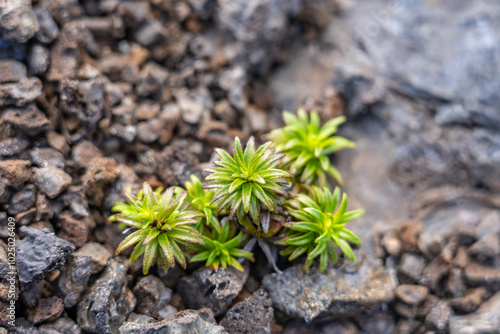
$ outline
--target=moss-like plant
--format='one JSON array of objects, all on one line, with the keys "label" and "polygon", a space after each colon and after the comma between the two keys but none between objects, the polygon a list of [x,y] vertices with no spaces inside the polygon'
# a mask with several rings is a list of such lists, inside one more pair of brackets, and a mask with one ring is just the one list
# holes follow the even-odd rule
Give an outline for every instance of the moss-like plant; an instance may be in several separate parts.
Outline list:
[{"label": "moss-like plant", "polygon": [[127,200],[132,206],[122,207],[121,213],[115,216],[118,221],[138,230],[125,238],[117,248],[116,254],[120,253],[131,246],[136,245],[129,260],[133,262],[143,256],[143,271],[145,275],[156,260],[161,267],[174,267],[176,261],[185,269],[186,263],[184,248],[193,244],[204,244],[201,234],[192,225],[198,224],[197,218],[203,216],[199,211],[187,210],[189,204],[186,200],[188,195],[185,191],[181,193],[175,194],[175,187],[168,188],[164,193],[153,192],[150,186],[145,183],[140,198],[130,194],[126,194]]},{"label": "moss-like plant", "polygon": [[206,266],[217,270],[221,266],[225,269],[229,265],[243,272],[243,268],[237,258],[242,257],[249,259],[253,259],[253,253],[245,251],[240,248],[249,235],[240,232],[237,236],[236,233],[236,228],[230,224],[228,219],[223,225],[221,231],[214,230],[212,233],[208,232],[204,232],[203,239],[205,243],[204,245],[195,245],[194,249],[200,253],[191,258],[190,262],[206,261]]},{"label": "moss-like plant", "polygon": [[[191,208],[202,213],[202,222],[206,225],[211,225],[220,232],[220,223],[216,217],[215,213],[217,206],[212,200],[214,195],[214,191],[203,189],[203,183],[194,175],[189,176],[191,181],[185,182],[185,187],[188,192],[187,201],[190,202],[190,208]],[[181,192],[184,190],[182,188],[178,188],[177,192]]]},{"label": "moss-like plant", "polygon": [[286,157],[283,160],[284,167],[290,170],[291,173],[295,175],[298,183],[309,185],[319,183],[320,186],[327,186],[327,175],[331,176],[340,184],[342,184],[342,178],[339,172],[330,162],[329,155],[337,151],[347,148],[351,148],[355,146],[353,142],[342,137],[336,136],[332,136],[337,130],[338,126],[345,122],[346,118],[342,116],[331,119],[322,126],[320,118],[317,112],[310,112],[310,118],[305,110],[300,109],[297,116],[289,112],[283,112],[285,127],[271,131],[269,135],[275,146],[278,152],[285,153]]},{"label": "moss-like plant", "polygon": [[217,211],[228,210],[231,218],[238,217],[239,221],[243,220],[245,214],[249,214],[254,223],[258,225],[261,215],[261,204],[273,213],[279,210],[278,195],[287,196],[287,192],[283,188],[287,178],[291,177],[289,173],[277,167],[284,154],[276,154],[270,147],[272,143],[267,142],[255,150],[253,137],[250,138],[243,152],[240,139],[236,137],[232,156],[222,149],[217,149],[220,160],[215,162],[216,167],[206,170],[211,174],[204,179],[208,181],[203,188],[216,190],[211,202],[216,202],[218,207]]},{"label": "moss-like plant", "polygon": [[289,246],[280,254],[289,255],[289,261],[307,253],[305,268],[309,268],[316,257],[320,256],[320,272],[325,270],[329,256],[336,262],[335,244],[339,246],[341,250],[350,260],[354,261],[355,257],[349,242],[357,245],[361,245],[361,240],[352,232],[345,228],[346,223],[355,219],[364,214],[364,210],[356,210],[347,212],[348,198],[346,194],[341,195],[340,189],[336,188],[333,194],[326,188],[312,186],[310,191],[311,195],[299,194],[286,203],[289,213],[295,221],[284,225],[289,228],[284,239],[280,240],[279,244]]},{"label": "moss-like plant", "polygon": [[[150,186],[146,184],[136,197],[127,192],[125,203],[115,203],[113,210],[115,214],[109,219],[137,229],[120,243],[116,253],[120,253],[129,247],[135,246],[131,256],[132,263],[143,256],[143,271],[146,275],[155,261],[162,267],[174,267],[176,261],[185,269],[187,255],[193,255],[189,262],[201,262],[215,270],[231,266],[243,270],[238,258],[253,259],[251,251],[257,244],[279,274],[274,243],[284,229],[283,237],[276,243],[287,247],[280,253],[292,260],[307,254],[305,269],[311,266],[315,258],[320,257],[319,271],[324,271],[330,258],[337,261],[336,246],[350,259],[354,262],[354,254],[350,244],[361,244],[360,239],[352,232],[344,227],[346,223],[361,216],[364,210],[347,211],[348,198],[337,187],[333,193],[328,189],[327,175],[332,176],[341,185],[342,180],[338,170],[330,164],[329,154],[345,148],[354,147],[354,143],[344,138],[333,136],[338,126],[345,121],[344,117],[335,118],[321,126],[319,115],[314,111],[309,115],[303,110],[299,110],[297,116],[284,111],[285,127],[271,132],[270,136],[275,142],[267,142],[256,149],[253,136],[249,140],[244,151],[239,138],[235,138],[234,148],[232,155],[221,149],[216,149],[220,159],[214,163],[216,167],[206,170],[209,174],[203,184],[194,174],[185,185],[187,191],[179,187],[172,187],[163,192],[161,188],[153,192]],[[295,186],[287,180],[294,173]],[[291,192],[291,200],[287,190]]]}]

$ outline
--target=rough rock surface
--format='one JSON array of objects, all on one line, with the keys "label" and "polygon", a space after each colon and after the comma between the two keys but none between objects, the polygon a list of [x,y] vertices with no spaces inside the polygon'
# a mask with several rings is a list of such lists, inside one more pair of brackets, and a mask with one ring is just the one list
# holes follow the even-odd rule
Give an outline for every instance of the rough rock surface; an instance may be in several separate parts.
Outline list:
[{"label": "rough rock surface", "polygon": [[226,313],[225,317],[220,323],[226,330],[229,334],[271,334],[271,322],[274,316],[274,311],[272,307],[272,301],[269,296],[269,294],[262,289],[259,289],[250,297],[230,308]]},{"label": "rough rock surface", "polygon": [[163,282],[158,278],[149,274],[148,276],[141,278],[136,285],[133,290],[134,295],[137,301],[135,312],[152,317],[157,319],[161,319],[160,316],[161,311],[169,302],[172,296],[172,290],[164,286]]},{"label": "rough rock surface", "polygon": [[56,294],[63,299],[65,309],[75,306],[86,287],[89,278],[91,274],[92,263],[90,257],[78,256],[73,256],[66,266],[61,267],[61,273],[54,285],[55,285]]},{"label": "rough rock surface", "polygon": [[64,264],[68,255],[75,251],[75,246],[71,243],[57,237],[47,229],[39,230],[24,226],[18,229],[27,236],[18,242],[17,249],[16,259],[21,290],[28,290],[43,279],[46,274]]},{"label": "rough rock surface", "polygon": [[182,278],[178,286],[178,290],[187,306],[190,308],[198,309],[206,307],[211,309],[216,316],[223,314],[242,289],[249,275],[249,267],[248,263],[244,265],[245,270],[241,272],[231,267],[226,270],[222,269],[215,271],[209,268],[201,268],[189,276]]},{"label": "rough rock surface", "polygon": [[116,334],[121,326],[135,307],[136,300],[132,292],[127,288],[127,279],[126,275],[128,266],[117,259],[111,259],[103,273],[90,289],[83,297],[77,308],[77,322],[83,330],[91,333]]},{"label": "rough rock surface", "polygon": [[91,274],[96,274],[103,270],[112,254],[102,245],[98,243],[93,242],[89,242],[77,250],[73,255],[75,257],[89,257],[92,265],[91,268]]},{"label": "rough rock surface", "polygon": [[192,310],[187,310],[176,313],[159,322],[147,323],[148,324],[126,323],[120,327],[120,334],[154,334],[158,333],[167,334],[188,333],[193,334],[222,334],[227,333],[222,326],[217,326],[213,313],[210,309],[201,309],[196,311]]},{"label": "rough rock surface", "polygon": [[296,266],[286,269],[282,275],[272,274],[265,276],[263,280],[263,286],[269,293],[276,308],[290,318],[303,318],[307,323],[317,318],[343,316],[358,313],[369,310],[382,304],[389,303],[394,299],[397,282],[393,272],[385,268],[379,260],[370,256],[358,254],[356,264],[347,263],[337,266],[330,266],[322,273],[312,269],[303,274],[301,266]]},{"label": "rough rock surface", "polygon": [[486,302],[474,313],[462,316],[453,316],[450,320],[450,334],[469,334],[492,333],[498,333],[500,326],[500,293],[497,293]]}]

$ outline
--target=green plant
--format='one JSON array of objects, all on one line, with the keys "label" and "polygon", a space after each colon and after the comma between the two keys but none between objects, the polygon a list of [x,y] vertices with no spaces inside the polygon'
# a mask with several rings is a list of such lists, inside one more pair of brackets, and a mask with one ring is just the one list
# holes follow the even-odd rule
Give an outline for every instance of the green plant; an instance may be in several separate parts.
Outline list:
[{"label": "green plant", "polygon": [[342,252],[351,260],[355,260],[354,254],[349,243],[360,245],[361,241],[354,233],[345,228],[346,223],[355,219],[364,214],[364,210],[356,210],[347,212],[348,198],[346,194],[342,195],[338,186],[332,194],[329,189],[313,186],[309,189],[311,196],[303,194],[294,195],[294,199],[287,201],[286,206],[289,213],[296,222],[284,223],[285,227],[289,228],[285,237],[277,243],[288,246],[281,254],[289,255],[289,260],[293,260],[303,254],[307,253],[305,268],[309,268],[315,258],[320,256],[320,272],[325,270],[329,256],[336,262],[335,244],[339,246]]},{"label": "green plant", "polygon": [[237,215],[239,222],[243,221],[245,213],[249,213],[254,223],[258,225],[261,214],[261,203],[270,211],[275,212],[279,210],[278,195],[288,196],[283,187],[290,174],[282,169],[276,168],[284,154],[275,154],[274,150],[270,148],[272,142],[267,142],[255,150],[253,137],[249,138],[244,152],[238,137],[235,137],[233,156],[221,149],[216,149],[220,159],[214,163],[218,166],[207,170],[210,174],[206,179],[205,189],[214,189],[215,193],[212,199],[212,203],[217,203],[217,214],[222,210],[228,210],[232,220]]},{"label": "green plant", "polygon": [[[201,212],[203,216],[201,221],[207,225],[212,225],[219,233],[221,228],[218,220],[216,217],[215,213],[217,206],[212,200],[214,195],[214,191],[210,191],[203,188],[203,184],[201,182],[193,173],[190,177],[191,182],[185,182],[185,187],[188,192],[187,201],[190,202],[190,208],[197,211]],[[183,188],[178,188],[178,191],[183,191]]]},{"label": "green plant", "polygon": [[245,251],[239,248],[247,238],[248,235],[241,232],[235,237],[236,231],[235,227],[231,225],[228,219],[223,225],[220,231],[215,230],[211,233],[206,231],[202,237],[205,243],[204,245],[195,245],[194,249],[200,253],[191,258],[190,262],[206,261],[206,266],[217,270],[221,266],[225,269],[228,265],[232,266],[241,271],[244,269],[236,258],[243,257],[251,260],[254,255],[250,252]]},{"label": "green plant", "polygon": [[310,112],[310,118],[305,110],[299,109],[297,117],[289,112],[283,112],[285,127],[271,131],[269,135],[270,139],[273,140],[277,151],[287,155],[283,160],[284,167],[288,169],[297,179],[298,183],[309,185],[319,183],[320,186],[327,186],[327,173],[331,176],[340,184],[342,184],[342,178],[338,170],[330,163],[329,156],[332,153],[347,148],[355,147],[355,144],[351,141],[339,136],[332,136],[337,130],[338,126],[345,122],[346,118],[342,116],[330,120],[321,126],[320,118],[317,112]]},{"label": "green plant", "polygon": [[161,267],[174,267],[176,260],[184,269],[187,265],[183,248],[188,248],[194,244],[204,244],[201,234],[196,229],[189,225],[198,225],[196,218],[203,216],[200,212],[192,210],[186,210],[190,204],[186,200],[188,192],[174,193],[175,187],[168,188],[164,193],[153,192],[150,186],[144,182],[142,193],[137,197],[130,194],[125,194],[129,204],[125,205],[114,205],[121,213],[116,215],[115,220],[137,229],[120,243],[116,251],[116,255],[136,244],[129,261],[134,262],[144,255],[143,262],[143,271],[145,275],[156,260]]}]

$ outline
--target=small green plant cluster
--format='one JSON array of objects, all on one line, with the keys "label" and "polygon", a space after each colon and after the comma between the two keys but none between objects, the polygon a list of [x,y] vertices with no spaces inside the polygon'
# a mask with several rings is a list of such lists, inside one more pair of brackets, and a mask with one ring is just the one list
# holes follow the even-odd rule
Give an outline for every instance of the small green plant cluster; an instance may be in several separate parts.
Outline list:
[{"label": "small green plant cluster", "polygon": [[134,245],[130,261],[137,261],[142,255],[144,274],[148,272],[153,263],[165,268],[174,267],[176,262],[185,268],[187,263],[186,258],[191,262],[202,262],[214,269],[232,267],[243,271],[241,263],[245,259],[253,260],[252,247],[258,244],[278,272],[271,248],[277,245],[286,247],[279,253],[293,260],[302,255],[306,257],[304,269],[308,269],[319,256],[319,271],[325,270],[329,259],[337,261],[336,249],[340,249],[345,256],[354,261],[354,254],[350,244],[360,245],[361,241],[354,233],[345,227],[346,223],[363,215],[363,210],[347,211],[348,198],[337,186],[333,192],[329,189],[328,174],[341,186],[342,179],[337,169],[331,164],[330,155],[338,150],[354,147],[354,143],[342,137],[334,136],[338,126],[346,121],[344,117],[337,117],[321,125],[320,116],[315,112],[307,113],[300,109],[297,116],[287,112],[282,113],[286,126],[269,133],[270,141],[256,148],[254,137],[250,137],[244,149],[239,138],[235,138],[233,154],[216,148],[219,158],[214,167],[207,170],[208,175],[203,183],[194,174],[184,188],[174,187],[153,191],[147,183],[136,196],[126,193],[126,203],[116,203],[112,210],[116,213],[110,219],[137,229],[125,238],[116,250],[117,254]]}]

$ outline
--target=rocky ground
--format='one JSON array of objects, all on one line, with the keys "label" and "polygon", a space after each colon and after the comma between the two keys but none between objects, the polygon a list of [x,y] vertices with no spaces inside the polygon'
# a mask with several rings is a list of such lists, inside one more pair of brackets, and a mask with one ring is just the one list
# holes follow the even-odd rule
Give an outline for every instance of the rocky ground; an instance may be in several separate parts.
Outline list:
[{"label": "rocky ground", "polygon": [[[139,1],[11,0],[0,4],[0,333],[349,333],[500,333],[500,89],[500,5],[490,0],[473,1],[293,0],[217,1],[213,0]],[[201,178],[216,146],[229,149],[234,136],[258,136],[281,125],[280,110],[300,107],[318,110],[325,120],[344,113],[350,120],[340,131],[358,146],[333,158],[343,175],[353,209],[363,207],[368,213],[351,227],[365,242],[357,251],[357,262],[329,266],[324,273],[301,271],[301,259],[295,263],[277,262],[284,274],[275,274],[259,252],[255,263],[245,265],[245,271],[215,271],[197,266],[142,275],[140,263],[129,263],[125,257],[113,255],[124,235],[108,218],[111,207],[129,186],[136,190],[144,180],[155,186],[182,185],[193,172]],[[9,289],[8,218],[15,217],[17,242],[16,327],[8,326]]]}]

